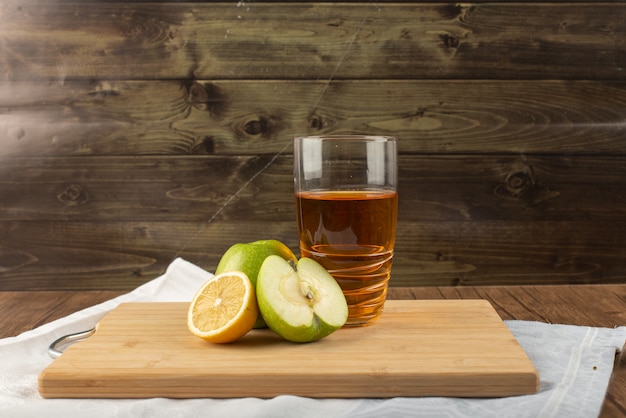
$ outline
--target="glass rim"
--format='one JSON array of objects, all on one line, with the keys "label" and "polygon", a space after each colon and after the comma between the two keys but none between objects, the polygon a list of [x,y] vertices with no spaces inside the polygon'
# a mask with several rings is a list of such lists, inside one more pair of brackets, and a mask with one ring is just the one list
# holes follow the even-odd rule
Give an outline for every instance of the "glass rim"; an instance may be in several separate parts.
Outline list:
[{"label": "glass rim", "polygon": [[322,141],[327,140],[344,140],[348,141],[353,140],[377,142],[393,142],[397,141],[397,137],[386,135],[371,135],[349,134],[332,134],[328,135],[309,135],[297,136],[293,139],[296,141],[303,140]]}]

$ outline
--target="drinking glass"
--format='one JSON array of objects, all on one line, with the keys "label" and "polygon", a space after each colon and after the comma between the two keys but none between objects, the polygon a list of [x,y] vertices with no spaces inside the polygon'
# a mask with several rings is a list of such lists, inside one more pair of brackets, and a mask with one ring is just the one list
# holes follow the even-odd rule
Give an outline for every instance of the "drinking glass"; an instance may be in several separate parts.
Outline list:
[{"label": "drinking glass", "polygon": [[348,302],[349,312],[347,326],[359,326],[371,324],[379,318],[383,311],[391,270],[395,242],[398,200],[397,189],[397,142],[394,137],[361,135],[338,135],[334,136],[306,136],[294,138],[294,177],[300,256],[314,259],[327,269],[340,285]]}]

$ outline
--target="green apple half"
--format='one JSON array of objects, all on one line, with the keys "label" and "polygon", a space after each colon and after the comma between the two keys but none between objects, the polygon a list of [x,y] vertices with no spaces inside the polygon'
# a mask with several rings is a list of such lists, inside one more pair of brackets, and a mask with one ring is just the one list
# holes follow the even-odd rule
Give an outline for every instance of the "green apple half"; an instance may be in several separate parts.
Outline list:
[{"label": "green apple half", "polygon": [[[246,274],[255,288],[259,271],[266,258],[271,255],[275,255],[292,262],[296,262],[297,258],[287,246],[278,240],[259,240],[254,242],[233,244],[222,256],[215,271],[215,275],[228,271],[240,271]],[[260,314],[253,328],[266,328],[267,326]]]},{"label": "green apple half", "polygon": [[294,267],[286,260],[277,256],[269,256],[264,261],[259,272],[257,280],[257,299],[260,311],[264,318],[269,328],[287,340],[294,342],[309,342],[318,340],[330,334],[340,328],[346,323],[348,315],[348,306],[344,295],[336,281],[325,268],[315,261],[309,258],[301,258]]}]

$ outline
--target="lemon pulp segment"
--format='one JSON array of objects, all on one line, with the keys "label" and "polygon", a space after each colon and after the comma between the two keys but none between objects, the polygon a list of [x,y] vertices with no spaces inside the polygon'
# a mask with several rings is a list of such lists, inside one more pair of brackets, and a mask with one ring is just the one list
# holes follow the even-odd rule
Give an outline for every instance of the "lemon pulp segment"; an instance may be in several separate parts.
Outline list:
[{"label": "lemon pulp segment", "polygon": [[196,293],[191,301],[188,313],[188,328],[195,335],[206,340],[214,342],[231,342],[241,337],[251,330],[257,318],[258,312],[255,292],[251,282],[243,272],[229,271],[215,276],[207,281]]}]

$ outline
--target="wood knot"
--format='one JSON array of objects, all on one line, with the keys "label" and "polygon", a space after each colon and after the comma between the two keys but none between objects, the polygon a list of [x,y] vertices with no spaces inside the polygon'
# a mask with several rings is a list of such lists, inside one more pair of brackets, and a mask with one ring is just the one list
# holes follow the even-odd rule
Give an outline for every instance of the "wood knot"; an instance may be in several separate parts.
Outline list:
[{"label": "wood knot", "polygon": [[459,39],[457,36],[448,34],[443,34],[439,36],[441,37],[440,38],[446,48],[458,48],[460,43]]},{"label": "wood knot", "polygon": [[318,130],[322,129],[324,125],[323,121],[321,117],[315,116],[313,116],[308,119],[308,125],[310,129]]},{"label": "wood knot", "polygon": [[515,196],[520,195],[534,187],[536,183],[534,171],[532,167],[528,167],[528,170],[515,172],[510,174],[505,181],[504,186],[510,194]]},{"label": "wood knot", "polygon": [[456,29],[456,32],[445,30],[430,30],[425,33],[431,35],[437,39],[443,50],[448,54],[455,55],[460,48],[465,39],[467,39],[472,34],[471,30],[460,27]]},{"label": "wood knot", "polygon": [[58,200],[62,203],[67,206],[76,206],[84,203],[88,201],[89,197],[87,192],[84,187],[78,184],[70,184],[62,191],[56,196]]},{"label": "wood knot", "polygon": [[269,124],[267,119],[263,117],[259,117],[258,119],[249,121],[243,126],[243,130],[250,135],[260,135],[266,132],[268,128]]},{"label": "wood knot", "polygon": [[195,82],[186,83],[186,102],[197,109],[201,110],[208,111],[213,115],[218,116],[224,112],[227,101],[225,95],[217,85],[211,83],[203,84],[205,85]]},{"label": "wood knot", "polygon": [[307,117],[307,125],[310,130],[320,131],[328,128],[333,125],[332,121],[320,115],[312,114]]},{"label": "wood knot", "polygon": [[208,94],[204,87],[200,84],[195,82],[188,86],[187,99],[189,103],[195,106],[202,106],[207,104],[208,100]]},{"label": "wood knot", "polygon": [[247,137],[255,137],[268,138],[278,131],[280,126],[280,120],[276,117],[269,115],[252,115],[234,124],[233,129],[241,135],[238,136]]},{"label": "wood knot", "polygon": [[206,153],[207,154],[213,154],[215,151],[215,141],[213,137],[211,136],[207,136],[203,137],[201,142],[202,146],[202,148]]},{"label": "wood knot", "polygon": [[518,167],[507,176],[504,182],[496,187],[495,192],[496,195],[503,198],[520,200],[529,205],[535,205],[557,196],[561,193],[552,190],[541,182],[537,180],[534,168],[528,164],[521,167]]},{"label": "wood knot", "polygon": [[212,136],[206,135],[208,136],[201,136],[194,141],[189,152],[194,155],[211,155],[215,153],[215,138]]}]

